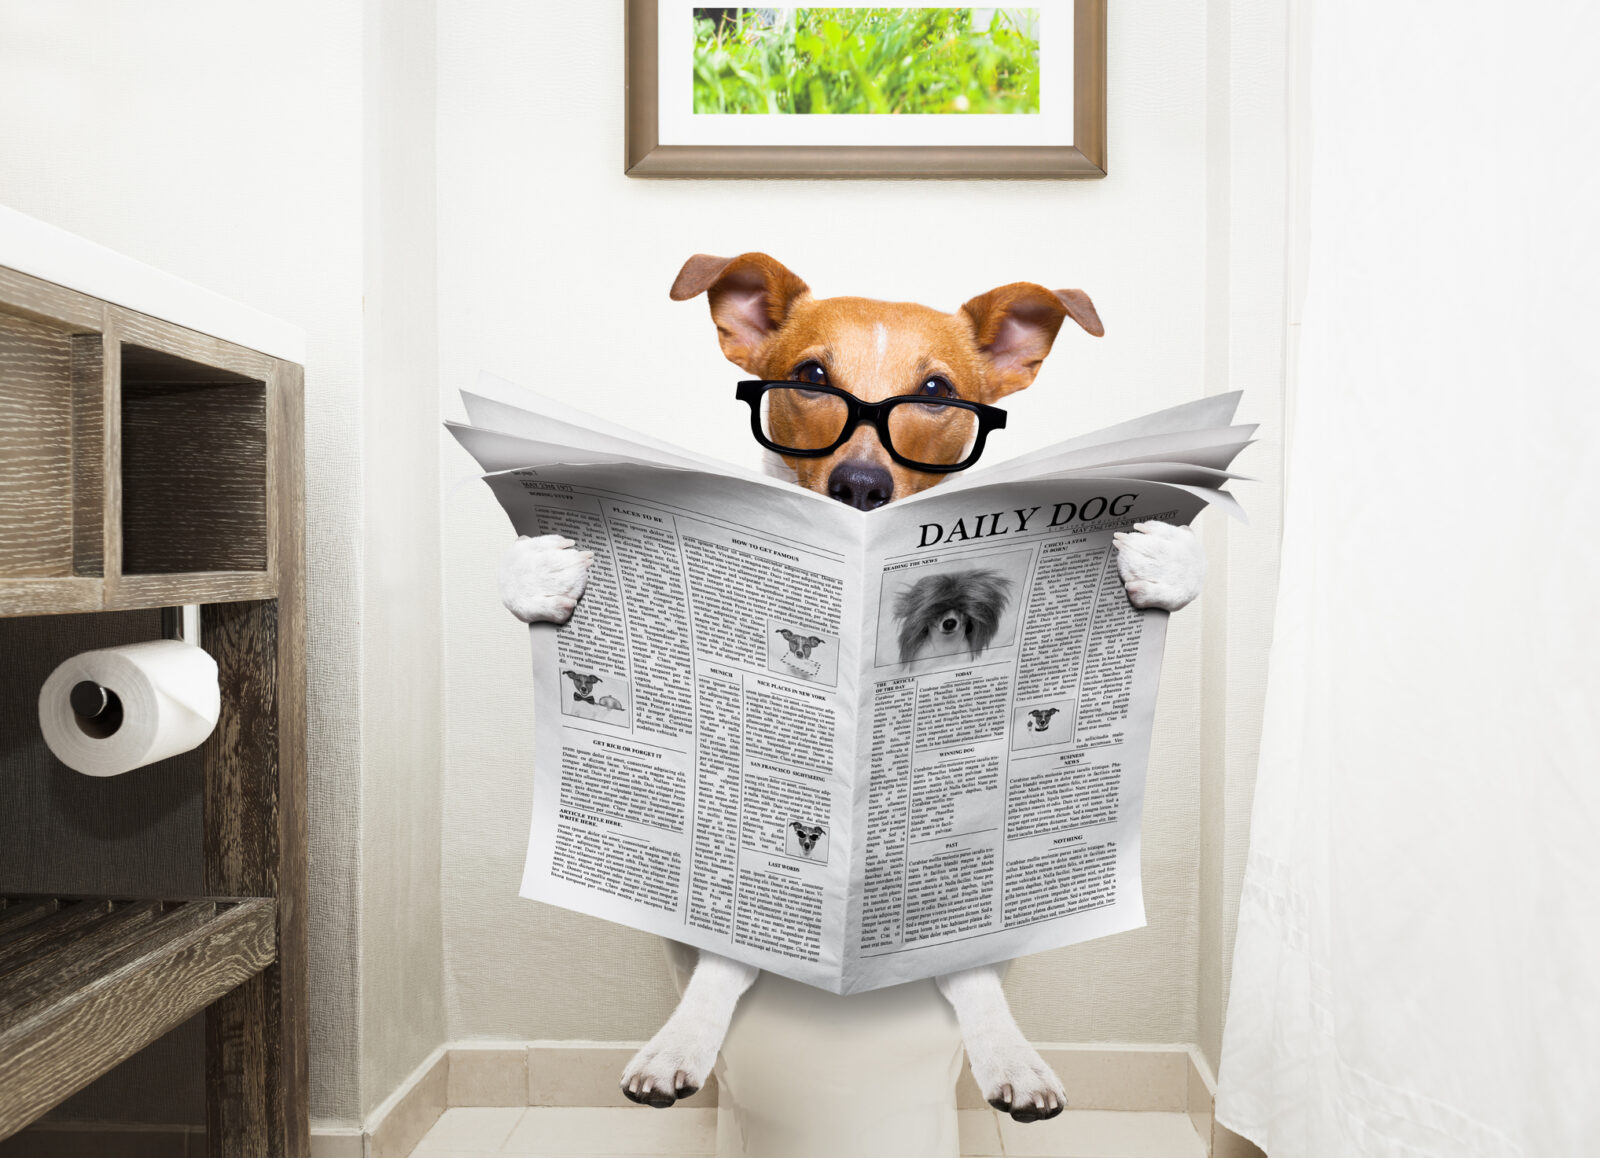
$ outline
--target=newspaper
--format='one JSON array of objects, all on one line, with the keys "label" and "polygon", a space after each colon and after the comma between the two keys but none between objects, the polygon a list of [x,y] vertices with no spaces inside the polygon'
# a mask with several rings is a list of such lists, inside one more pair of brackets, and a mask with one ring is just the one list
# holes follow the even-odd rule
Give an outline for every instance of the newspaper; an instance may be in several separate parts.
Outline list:
[{"label": "newspaper", "polygon": [[[1145,772],[1168,614],[1132,608],[1119,578],[1112,533],[1147,519],[1186,525],[1210,502],[1240,513],[1222,485],[1255,428],[1230,425],[1238,394],[1203,399],[953,479],[867,515],[806,490],[654,440],[489,378],[463,397],[470,422],[446,424],[477,461],[519,535],[563,534],[595,554],[586,594],[567,626],[532,625],[535,730],[533,819],[521,895],[663,935],[838,993],[856,993],[1141,927],[1140,824]],[[957,590],[981,626],[953,648],[924,621]]]}]

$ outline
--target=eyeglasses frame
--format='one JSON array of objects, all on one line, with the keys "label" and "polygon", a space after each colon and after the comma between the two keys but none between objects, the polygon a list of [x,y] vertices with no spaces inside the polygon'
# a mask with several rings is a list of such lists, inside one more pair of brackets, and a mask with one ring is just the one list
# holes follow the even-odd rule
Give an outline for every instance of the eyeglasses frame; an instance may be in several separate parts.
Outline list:
[{"label": "eyeglasses frame", "polygon": [[[846,443],[863,421],[870,422],[877,434],[880,444],[895,462],[911,469],[931,473],[951,473],[969,468],[981,457],[989,431],[1006,427],[1006,411],[997,407],[957,398],[940,399],[933,396],[901,395],[869,403],[837,386],[778,380],[747,380],[737,383],[736,398],[751,405],[751,432],[762,446],[782,455],[807,458],[825,457]],[[889,432],[889,414],[895,407],[911,403],[963,409],[975,414],[979,425],[969,455],[959,463],[950,465],[924,463],[907,457],[896,450]],[[779,387],[833,395],[843,399],[848,409],[840,436],[827,447],[803,450],[783,446],[770,440],[762,430],[761,401],[770,389]]]}]

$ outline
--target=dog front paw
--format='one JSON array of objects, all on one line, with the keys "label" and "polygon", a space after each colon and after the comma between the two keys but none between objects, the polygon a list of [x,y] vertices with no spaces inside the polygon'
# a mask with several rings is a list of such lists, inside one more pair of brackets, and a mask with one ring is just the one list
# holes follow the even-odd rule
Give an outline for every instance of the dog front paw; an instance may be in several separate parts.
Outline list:
[{"label": "dog front paw", "polygon": [[718,1043],[708,1044],[667,1032],[673,1028],[669,1025],[633,1057],[624,1070],[621,1080],[622,1093],[631,1101],[663,1109],[693,1095],[705,1084],[716,1058]]},{"label": "dog front paw", "polygon": [[1020,1122],[1042,1121],[1055,1117],[1067,1106],[1067,1099],[1059,1078],[1033,1047],[1018,1034],[1014,1040],[984,1043],[967,1042],[968,1059],[976,1082],[989,1104]]},{"label": "dog front paw", "polygon": [[1206,560],[1200,541],[1191,528],[1177,526],[1157,521],[1146,521],[1135,524],[1132,530],[1112,535],[1118,554],[1119,573],[1131,603],[1138,609],[1180,610],[1199,595],[1206,573]]},{"label": "dog front paw", "polygon": [[575,550],[572,540],[554,534],[534,537],[522,536],[509,546],[501,561],[498,578],[502,602],[511,613],[524,622],[567,623],[584,591],[593,552]]}]

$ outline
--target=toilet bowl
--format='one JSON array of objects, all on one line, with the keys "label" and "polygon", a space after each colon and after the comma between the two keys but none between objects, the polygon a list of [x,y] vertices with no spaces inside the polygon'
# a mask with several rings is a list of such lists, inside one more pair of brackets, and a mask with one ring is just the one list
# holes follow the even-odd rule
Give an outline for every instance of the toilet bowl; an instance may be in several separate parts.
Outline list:
[{"label": "toilet bowl", "polygon": [[[763,971],[740,1000],[715,1068],[721,1090],[717,1158],[957,1158],[959,1153],[955,1087],[964,1056],[956,1015],[931,979],[844,997]],[[693,969],[698,951],[673,942],[665,943],[680,993]]]}]

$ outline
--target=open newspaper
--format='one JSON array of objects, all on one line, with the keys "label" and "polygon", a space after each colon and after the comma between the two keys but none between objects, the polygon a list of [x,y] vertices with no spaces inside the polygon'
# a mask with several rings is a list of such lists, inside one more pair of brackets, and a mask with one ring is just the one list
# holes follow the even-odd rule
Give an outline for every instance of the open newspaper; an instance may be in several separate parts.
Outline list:
[{"label": "open newspaper", "polygon": [[[463,393],[469,424],[450,423],[521,535],[564,534],[595,554],[586,595],[566,627],[532,626],[535,719],[534,806],[522,895],[693,944],[838,993],[858,992],[1036,952],[1142,926],[1139,823],[1167,613],[1133,609],[1120,581],[1111,534],[1146,519],[1186,525],[1209,503],[1240,513],[1223,486],[1255,427],[1231,425],[1238,394],[1206,398],[958,476],[867,514],[804,489],[658,441],[485,376],[478,393]],[[947,612],[975,617],[956,648],[941,640]]]}]

